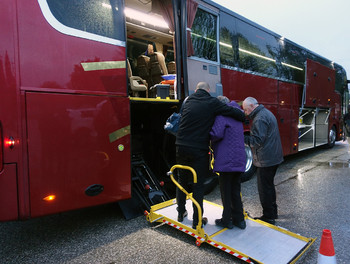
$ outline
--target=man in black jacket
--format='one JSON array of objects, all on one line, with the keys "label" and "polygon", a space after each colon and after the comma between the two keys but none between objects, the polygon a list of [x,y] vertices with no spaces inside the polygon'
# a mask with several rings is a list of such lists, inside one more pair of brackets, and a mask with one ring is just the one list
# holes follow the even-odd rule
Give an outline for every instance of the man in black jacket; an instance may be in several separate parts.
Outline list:
[{"label": "man in black jacket", "polygon": [[[194,93],[188,97],[183,107],[181,120],[177,134],[176,141],[176,155],[178,164],[190,166],[197,172],[197,183],[193,185],[193,198],[200,204],[203,213],[204,182],[209,172],[209,158],[208,154],[209,150],[210,131],[217,115],[230,116],[242,122],[245,120],[244,114],[240,109],[231,107],[225,104],[209,94],[210,88],[208,83],[204,82],[199,82]],[[182,222],[187,213],[185,205],[186,203],[186,196],[181,190],[177,189],[176,197],[177,199],[178,221]],[[179,182],[187,191],[190,182],[194,180],[191,173],[181,170],[179,174]],[[198,224],[198,211],[195,205],[193,205],[193,226],[194,230]],[[207,224],[207,219],[203,218],[203,224]]]},{"label": "man in black jacket", "polygon": [[283,151],[277,121],[274,115],[254,98],[252,97],[247,97],[243,102],[243,108],[245,113],[252,121],[250,132],[250,137],[245,137],[245,143],[249,145],[252,149],[253,157],[253,163],[257,168],[257,179],[259,196],[263,211],[263,216],[255,218],[273,224],[278,217],[276,198],[276,193],[274,183],[274,178],[279,164],[283,162]]}]

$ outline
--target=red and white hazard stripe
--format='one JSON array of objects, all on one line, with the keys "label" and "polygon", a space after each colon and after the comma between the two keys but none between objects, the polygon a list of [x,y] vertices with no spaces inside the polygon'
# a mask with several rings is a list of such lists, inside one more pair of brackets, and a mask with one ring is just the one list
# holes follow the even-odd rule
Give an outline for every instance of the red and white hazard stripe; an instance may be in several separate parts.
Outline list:
[{"label": "red and white hazard stripe", "polygon": [[242,256],[239,254],[216,243],[210,240],[206,241],[211,245],[226,252],[227,253],[228,253],[248,263],[252,263],[250,259],[246,257]]},{"label": "red and white hazard stripe", "polygon": [[179,226],[166,220],[163,220],[163,222],[181,231],[194,237],[198,240],[202,241],[203,243],[205,240],[205,239],[199,236],[188,230],[186,230],[186,229]]},{"label": "red and white hazard stripe", "polygon": [[[211,245],[228,253],[248,263],[252,263],[252,262],[249,258],[242,256],[239,254],[216,243],[212,241],[208,240],[207,242]],[[204,243],[205,239],[184,228],[164,219],[163,218],[163,222],[181,231],[194,237]]]}]

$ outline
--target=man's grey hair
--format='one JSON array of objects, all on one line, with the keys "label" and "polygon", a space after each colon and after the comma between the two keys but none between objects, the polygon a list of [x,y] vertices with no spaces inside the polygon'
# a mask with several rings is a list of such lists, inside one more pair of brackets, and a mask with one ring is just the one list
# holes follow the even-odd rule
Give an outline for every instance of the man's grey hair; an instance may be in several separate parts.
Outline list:
[{"label": "man's grey hair", "polygon": [[210,87],[208,83],[204,82],[199,82],[196,87],[196,90],[201,89],[202,89],[208,92],[210,91]]},{"label": "man's grey hair", "polygon": [[231,101],[225,96],[220,95],[216,97],[218,98],[216,99],[218,99],[222,102],[226,104],[227,104]]},{"label": "man's grey hair", "polygon": [[244,100],[247,104],[258,105],[258,101],[254,98],[252,97],[248,97]]}]

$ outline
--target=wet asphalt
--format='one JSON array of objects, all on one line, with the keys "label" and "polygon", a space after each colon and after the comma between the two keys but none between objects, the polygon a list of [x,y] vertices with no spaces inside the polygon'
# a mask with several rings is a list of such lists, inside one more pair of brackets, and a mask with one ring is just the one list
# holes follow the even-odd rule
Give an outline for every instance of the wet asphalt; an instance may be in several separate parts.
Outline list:
[{"label": "wet asphalt", "polygon": [[[99,263],[103,264],[126,263],[246,263],[205,243],[197,248],[194,238],[166,225],[149,224],[142,215],[131,220],[125,220],[121,211],[117,205],[112,204],[70,212],[24,221],[0,223],[0,263]],[[286,158],[284,163],[279,168],[275,180],[279,210],[279,218],[276,222],[277,225],[306,237],[318,238],[308,251],[296,263],[316,263],[323,229],[331,229],[338,264],[350,262],[350,212],[349,208],[350,198],[350,159],[349,146],[344,142],[337,142],[333,149],[319,148],[294,155]],[[242,193],[244,206],[251,216],[261,216],[261,210],[257,192],[256,177],[249,181],[242,184]],[[217,186],[205,199],[215,203],[221,204],[219,188]]]}]

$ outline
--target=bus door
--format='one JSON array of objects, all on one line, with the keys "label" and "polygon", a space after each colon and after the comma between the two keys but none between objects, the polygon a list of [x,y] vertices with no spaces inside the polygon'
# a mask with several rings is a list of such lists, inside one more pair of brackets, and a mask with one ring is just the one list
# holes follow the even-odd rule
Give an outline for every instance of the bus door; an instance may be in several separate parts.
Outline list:
[{"label": "bus door", "polygon": [[17,219],[18,215],[17,176],[17,165],[20,149],[19,143],[18,122],[17,88],[16,59],[16,33],[14,32],[16,28],[15,21],[16,16],[15,1],[3,1],[0,5],[0,83],[0,221],[4,221]]},{"label": "bus door", "polygon": [[219,58],[218,35],[218,18],[219,10],[201,1],[198,1],[198,5],[195,1],[187,1],[187,66],[188,90],[189,95],[193,93],[198,82],[203,81],[209,83],[212,96],[222,95],[222,88]]}]

